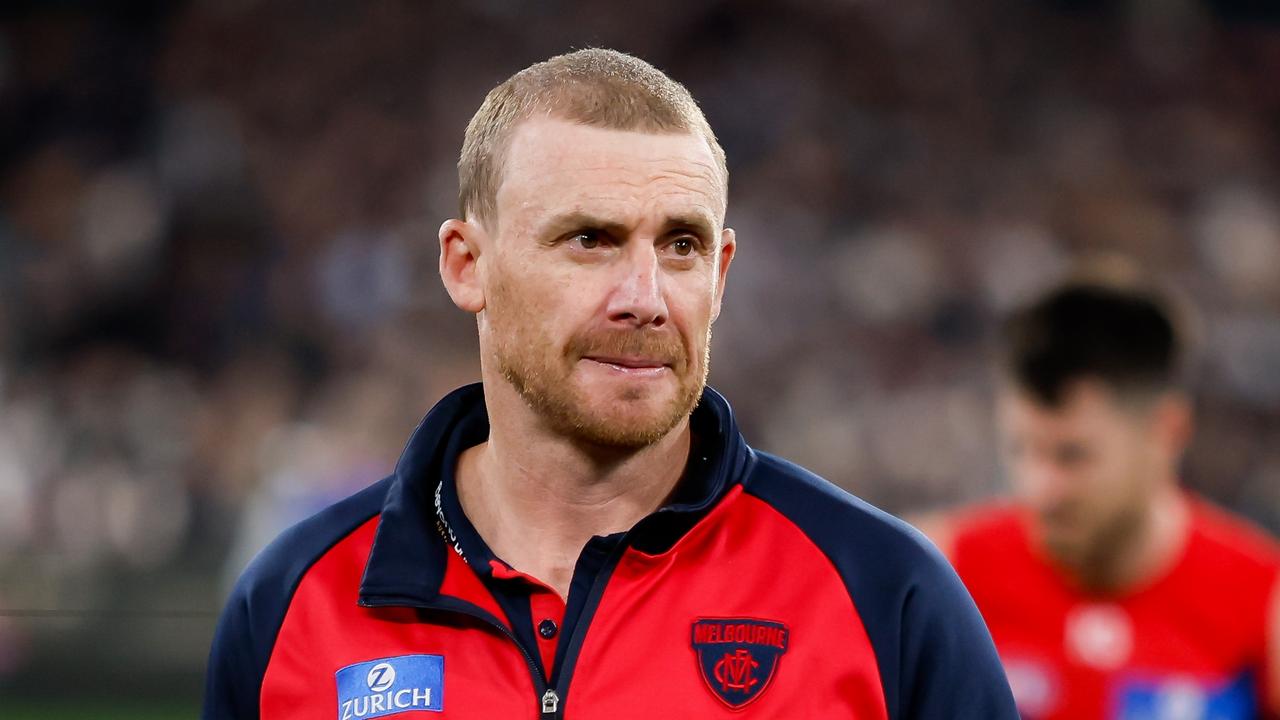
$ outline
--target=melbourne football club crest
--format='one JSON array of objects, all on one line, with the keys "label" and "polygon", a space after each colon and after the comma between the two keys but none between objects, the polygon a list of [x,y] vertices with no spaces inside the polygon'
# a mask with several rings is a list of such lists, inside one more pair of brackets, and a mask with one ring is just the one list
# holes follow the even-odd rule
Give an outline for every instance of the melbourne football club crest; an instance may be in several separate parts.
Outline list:
[{"label": "melbourne football club crest", "polygon": [[732,709],[739,709],[758,698],[769,685],[777,671],[781,656],[786,652],[789,639],[789,629],[781,622],[748,618],[701,618],[692,625],[692,645],[696,653],[702,678],[714,695]]}]

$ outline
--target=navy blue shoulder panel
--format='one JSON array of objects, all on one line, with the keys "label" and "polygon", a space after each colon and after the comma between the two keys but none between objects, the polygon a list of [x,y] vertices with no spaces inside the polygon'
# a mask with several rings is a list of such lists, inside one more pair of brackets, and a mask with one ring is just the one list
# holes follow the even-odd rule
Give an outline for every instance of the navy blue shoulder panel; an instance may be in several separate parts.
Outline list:
[{"label": "navy blue shoulder panel", "polygon": [[771,505],[791,521],[825,553],[843,579],[875,651],[890,720],[1017,720],[1018,716],[1007,681],[987,629],[973,601],[942,554],[915,529],[798,466],[768,454],[756,452],[759,459],[744,483],[745,491]]},{"label": "navy blue shoulder panel", "polygon": [[381,510],[393,477],[388,477],[325,509],[285,531],[257,556],[239,578],[228,599],[215,632],[207,669],[202,719],[207,720],[254,720],[258,719],[261,683],[282,622],[303,575],[330,549]]}]

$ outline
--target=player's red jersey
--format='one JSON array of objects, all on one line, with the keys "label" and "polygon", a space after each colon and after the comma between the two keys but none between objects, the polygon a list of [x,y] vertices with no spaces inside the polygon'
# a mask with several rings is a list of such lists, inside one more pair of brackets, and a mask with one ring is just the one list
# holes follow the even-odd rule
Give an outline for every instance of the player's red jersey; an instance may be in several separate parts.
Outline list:
[{"label": "player's red jersey", "polygon": [[1166,718],[1246,719],[1263,716],[1267,654],[1267,616],[1270,599],[1280,577],[1280,545],[1238,520],[1190,496],[1189,536],[1178,562],[1162,576],[1125,593],[1101,597],[1082,592],[1048,562],[1031,543],[1026,514],[1008,505],[981,507],[956,517],[951,554],[954,565],[986,619],[1005,667],[1022,715],[1029,720],[1156,720]]}]

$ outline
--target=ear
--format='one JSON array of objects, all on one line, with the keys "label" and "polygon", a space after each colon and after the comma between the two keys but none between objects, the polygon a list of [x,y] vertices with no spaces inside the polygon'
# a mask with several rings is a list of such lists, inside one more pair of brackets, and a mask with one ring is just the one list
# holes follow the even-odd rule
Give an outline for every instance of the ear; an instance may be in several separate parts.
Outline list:
[{"label": "ear", "polygon": [[440,256],[439,271],[444,285],[453,302],[461,309],[474,314],[482,311],[486,305],[478,271],[478,266],[484,231],[478,223],[455,219],[450,219],[443,223],[439,231]]},{"label": "ear", "polygon": [[1167,393],[1158,400],[1154,411],[1152,428],[1160,448],[1175,465],[1190,444],[1194,427],[1193,413],[1190,401],[1182,392]]},{"label": "ear", "polygon": [[720,313],[728,271],[736,252],[736,235],[734,230],[730,228],[724,228],[722,232],[721,245],[718,252],[718,258],[716,285],[711,318],[713,322],[717,319]]}]

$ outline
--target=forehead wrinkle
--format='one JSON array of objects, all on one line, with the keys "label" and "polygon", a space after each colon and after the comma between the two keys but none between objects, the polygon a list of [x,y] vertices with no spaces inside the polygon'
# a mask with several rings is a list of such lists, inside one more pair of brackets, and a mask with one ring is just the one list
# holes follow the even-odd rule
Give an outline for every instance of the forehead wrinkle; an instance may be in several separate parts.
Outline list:
[{"label": "forehead wrinkle", "polygon": [[718,167],[700,152],[690,153],[687,148],[645,148],[648,152],[624,145],[608,147],[590,147],[591,139],[585,139],[589,146],[571,145],[564,141],[555,139],[537,144],[530,138],[524,142],[516,143],[506,163],[508,169],[527,166],[564,165],[577,170],[602,169],[628,169],[637,165],[646,166],[669,164],[678,165],[695,165],[712,177],[719,177]]},{"label": "forehead wrinkle", "polygon": [[[668,215],[687,215],[689,207],[709,216],[711,228],[719,228],[727,201],[720,172],[707,152],[690,153],[661,148],[659,157],[645,156],[625,145],[594,149],[544,142],[540,143],[522,143],[511,156],[498,193],[508,201],[498,203],[512,208],[511,212],[523,215],[539,212],[561,214],[558,210],[578,208],[599,215],[598,207],[618,203],[640,203],[647,206],[671,196],[680,196],[682,209],[669,208]],[[536,217],[525,224],[542,224]],[[518,177],[520,182],[507,182]]]},{"label": "forehead wrinkle", "polygon": [[533,176],[542,179],[542,184],[560,184],[548,182],[552,177],[568,175],[573,176],[607,173],[617,175],[610,181],[639,186],[665,181],[678,182],[689,189],[699,191],[719,188],[714,169],[702,163],[697,163],[698,171],[690,171],[680,167],[684,163],[670,159],[646,161],[645,164],[662,166],[648,171],[637,170],[632,163],[605,163],[575,166],[546,167],[552,163],[541,166],[541,170]]},{"label": "forehead wrinkle", "polygon": [[697,178],[670,177],[651,182],[635,178],[617,179],[607,183],[558,183],[554,172],[526,185],[523,192],[509,199],[517,201],[512,214],[518,216],[543,212],[559,217],[575,211],[584,214],[633,226],[639,216],[658,214],[665,218],[686,216],[701,217],[709,228],[717,227],[720,214],[720,198]]},{"label": "forehead wrinkle", "polygon": [[691,196],[684,192],[671,190],[650,194],[645,197],[619,197],[607,194],[591,194],[580,197],[567,207],[565,212],[555,214],[559,216],[578,214],[625,226],[632,227],[642,224],[645,218],[659,217],[664,225],[692,224],[706,226],[709,230],[716,227],[718,215],[715,208],[708,199]]},{"label": "forehead wrinkle", "polygon": [[[634,173],[614,175],[602,182],[583,182],[582,173],[569,170],[548,172],[529,186],[529,193],[538,197],[585,201],[607,202],[640,200],[645,203],[674,196],[682,200],[689,199],[696,205],[719,206],[722,201],[718,189],[710,179],[699,174],[673,172],[645,175]],[[570,182],[559,182],[558,178],[564,175],[572,176]]]}]

